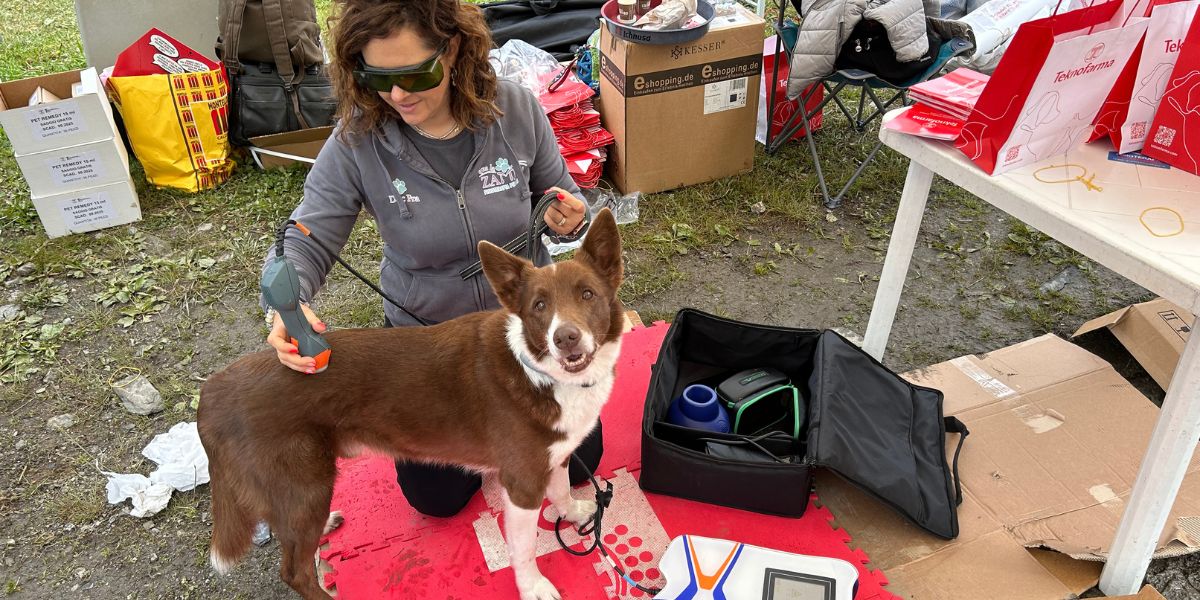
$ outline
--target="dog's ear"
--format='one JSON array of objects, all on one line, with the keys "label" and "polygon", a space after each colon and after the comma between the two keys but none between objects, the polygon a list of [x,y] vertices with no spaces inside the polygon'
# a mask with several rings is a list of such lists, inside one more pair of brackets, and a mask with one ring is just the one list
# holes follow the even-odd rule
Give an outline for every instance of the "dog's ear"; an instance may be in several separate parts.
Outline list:
[{"label": "dog's ear", "polygon": [[617,290],[623,279],[623,264],[621,242],[615,218],[609,209],[605,208],[594,217],[583,243],[575,258],[587,263],[607,280]]},{"label": "dog's ear", "polygon": [[477,247],[482,266],[482,270],[502,305],[511,312],[518,313],[521,302],[520,295],[521,284],[524,278],[533,268],[529,261],[513,255],[487,241],[480,241]]}]

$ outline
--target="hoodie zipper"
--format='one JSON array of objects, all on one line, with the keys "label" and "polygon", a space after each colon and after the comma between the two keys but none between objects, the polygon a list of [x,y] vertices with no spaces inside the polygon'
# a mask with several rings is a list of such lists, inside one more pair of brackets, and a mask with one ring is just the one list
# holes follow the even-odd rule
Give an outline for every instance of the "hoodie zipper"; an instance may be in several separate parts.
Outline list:
[{"label": "hoodie zipper", "polygon": [[[467,258],[474,256],[477,250],[478,241],[475,236],[469,213],[466,206],[465,199],[462,189],[466,186],[467,175],[471,172],[478,159],[483,153],[489,133],[485,132],[469,162],[459,186],[455,186],[439,176],[434,172],[427,172],[423,169],[415,169],[428,177],[441,183],[454,191],[462,223],[467,240]],[[474,287],[477,310],[481,311],[485,309],[484,298],[484,291],[479,277],[475,277]],[[475,135],[472,131],[467,133]]]},{"label": "hoodie zipper", "polygon": [[[438,176],[432,177],[454,191],[458,208],[465,234],[467,238],[468,258],[474,255],[478,242],[474,235],[469,213],[466,208],[465,197],[460,187],[456,187]],[[478,278],[472,278],[476,280],[474,285],[477,310],[481,311],[484,309],[482,288]],[[480,151],[472,158],[468,168],[468,173],[475,161],[482,152]],[[459,186],[465,186],[465,175]]]},{"label": "hoodie zipper", "polygon": [[[466,225],[469,245],[468,256],[476,256],[478,242],[474,235],[474,229],[470,219],[470,215],[467,209],[462,189],[466,187],[467,176],[473,169],[479,157],[483,154],[485,143],[489,133],[485,133],[474,154],[468,164],[459,187],[455,190],[457,195],[458,205]],[[482,277],[475,277],[474,280],[478,310],[482,311],[485,307]]]}]

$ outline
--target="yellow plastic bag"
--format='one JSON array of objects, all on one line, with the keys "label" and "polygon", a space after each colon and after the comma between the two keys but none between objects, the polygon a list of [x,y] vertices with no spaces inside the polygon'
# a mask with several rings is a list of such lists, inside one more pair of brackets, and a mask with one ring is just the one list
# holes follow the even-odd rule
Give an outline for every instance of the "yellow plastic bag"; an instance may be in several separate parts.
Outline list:
[{"label": "yellow plastic bag", "polygon": [[152,30],[120,54],[106,86],[109,96],[120,112],[132,147],[150,182],[155,185],[197,191],[214,188],[230,177],[235,164],[229,159],[228,122],[229,85],[223,67],[183,45],[156,29]]}]

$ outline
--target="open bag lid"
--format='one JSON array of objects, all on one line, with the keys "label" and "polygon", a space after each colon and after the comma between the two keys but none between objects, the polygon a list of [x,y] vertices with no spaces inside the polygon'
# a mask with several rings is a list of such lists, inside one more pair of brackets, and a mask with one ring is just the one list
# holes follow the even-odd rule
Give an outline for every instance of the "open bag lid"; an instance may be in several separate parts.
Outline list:
[{"label": "open bag lid", "polygon": [[953,431],[961,428],[957,419],[942,419],[943,394],[938,390],[914,385],[898,376],[842,336],[827,330],[822,333],[817,345],[810,381],[809,420],[807,439],[810,458],[889,505],[920,527],[945,539],[958,536],[957,506],[961,497],[946,460],[947,422]]}]

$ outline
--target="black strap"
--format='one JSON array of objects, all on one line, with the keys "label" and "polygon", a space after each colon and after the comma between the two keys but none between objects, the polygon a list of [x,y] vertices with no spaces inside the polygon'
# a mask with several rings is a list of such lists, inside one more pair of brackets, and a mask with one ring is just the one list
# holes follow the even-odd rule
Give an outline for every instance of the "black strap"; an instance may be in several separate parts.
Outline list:
[{"label": "black strap", "polygon": [[969,430],[961,420],[953,416],[946,416],[944,420],[945,429],[947,433],[956,433],[960,434],[957,446],[952,461],[952,473],[956,495],[956,504],[961,505],[963,499],[958,467],[958,461],[965,439],[969,434]]},{"label": "black strap", "polygon": [[299,84],[304,74],[303,68],[298,68],[293,63],[287,38],[287,29],[282,0],[263,0],[262,9],[268,38],[278,73],[287,86],[294,86]]},{"label": "black strap", "polygon": [[240,38],[243,26],[246,0],[233,0],[229,12],[225,30],[223,34],[222,60],[230,76],[240,74],[241,67],[238,57],[238,51],[240,43]]}]

